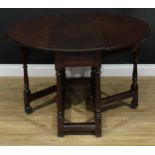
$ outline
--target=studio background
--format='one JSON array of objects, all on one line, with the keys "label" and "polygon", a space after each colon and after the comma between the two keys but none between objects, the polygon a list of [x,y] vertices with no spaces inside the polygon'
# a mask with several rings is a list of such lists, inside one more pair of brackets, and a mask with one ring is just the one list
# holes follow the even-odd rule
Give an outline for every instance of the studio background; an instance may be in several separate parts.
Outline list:
[{"label": "studio background", "polygon": [[[18,20],[28,18],[33,16],[48,15],[61,12],[62,13],[71,12],[69,13],[76,12],[106,12],[131,16],[136,17],[148,23],[151,29],[151,34],[149,38],[143,43],[140,55],[139,56],[139,63],[142,64],[154,64],[155,62],[155,54],[154,50],[155,38],[155,22],[154,17],[155,13],[155,9],[118,9],[120,8],[114,9],[51,9],[27,9],[19,8],[21,9],[11,8],[13,9],[7,8],[9,9],[0,9],[0,64],[21,64],[21,56],[19,50],[19,48],[13,42],[9,41],[5,34],[5,32],[9,26],[11,24]],[[52,62],[52,57],[49,53],[45,52],[37,51],[32,53],[29,63],[34,64],[51,64]],[[128,64],[132,63],[132,60],[131,53],[124,53],[126,54],[122,54],[113,56],[109,56],[105,59],[103,63],[106,64]]]}]

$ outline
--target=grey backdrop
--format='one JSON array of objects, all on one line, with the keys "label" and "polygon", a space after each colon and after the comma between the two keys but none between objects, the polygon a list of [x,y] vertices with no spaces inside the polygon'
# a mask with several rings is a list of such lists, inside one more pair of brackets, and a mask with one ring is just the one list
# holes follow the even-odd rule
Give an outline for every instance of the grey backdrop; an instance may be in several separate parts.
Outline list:
[{"label": "grey backdrop", "polygon": [[[139,57],[139,63],[146,64],[154,64],[155,62],[155,54],[154,50],[155,40],[155,9],[120,9],[119,8],[115,9],[51,9],[26,9],[20,8],[22,9],[11,8],[13,9],[0,9],[0,64],[17,64],[21,63],[20,54],[18,47],[6,38],[5,33],[6,28],[7,29],[8,25],[20,19],[28,18],[32,16],[45,15],[49,15],[53,13],[60,12],[108,12],[117,14],[121,14],[136,17],[146,22],[150,25],[151,29],[151,36],[147,39],[143,45],[142,50]],[[35,64],[50,64],[52,59],[52,56],[48,53],[40,51],[37,51],[37,53],[35,52],[34,51],[30,58],[30,63]],[[103,63],[108,64],[127,64],[132,62],[131,55],[128,53],[124,54],[112,56],[108,56],[106,59],[105,58]]]}]

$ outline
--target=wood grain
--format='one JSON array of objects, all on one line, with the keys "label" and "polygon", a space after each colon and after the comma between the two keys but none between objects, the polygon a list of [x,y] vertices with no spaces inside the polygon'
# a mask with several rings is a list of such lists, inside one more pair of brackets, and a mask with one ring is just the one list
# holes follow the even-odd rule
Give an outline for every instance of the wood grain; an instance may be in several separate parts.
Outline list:
[{"label": "wood grain", "polygon": [[54,52],[93,52],[109,50],[119,50],[124,48],[128,48],[136,45],[144,41],[148,37],[150,33],[150,29],[148,25],[144,22],[138,19],[131,17],[121,15],[102,13],[79,13],[63,14],[54,14],[49,16],[33,17],[26,19],[21,20],[11,25],[6,33],[9,38],[17,43],[21,46],[28,47],[32,49],[40,49],[45,51]]},{"label": "wood grain", "polygon": [[[35,111],[35,112],[30,115],[26,115],[23,110],[23,98],[22,94],[23,88],[23,82],[22,78],[6,78],[4,77],[0,79],[0,145],[155,145],[155,78],[149,78],[147,77],[139,79],[139,106],[137,110],[133,110],[126,106],[121,106],[118,108],[114,108],[106,109],[102,114],[102,133],[103,133],[101,138],[97,138],[93,135],[68,135],[63,138],[57,138],[56,112],[56,104],[51,104],[54,102],[54,98],[55,94],[47,96],[41,99],[37,100],[32,103],[32,106],[38,106],[44,104],[44,107]],[[70,93],[72,100],[72,106],[66,110],[66,120],[70,120],[74,121],[79,122],[87,120],[91,120],[93,116],[92,112],[86,110],[84,102],[80,98],[80,103],[74,102],[75,98],[74,96],[78,97],[79,93],[83,93],[83,91],[79,91],[80,88],[78,88],[78,93],[74,91]],[[101,87],[102,85],[102,95],[105,96],[110,95],[124,91],[128,90],[130,88],[131,78],[111,78],[102,78]],[[45,88],[55,83],[55,78],[30,78],[30,84],[32,92],[40,89]],[[130,99],[122,101],[123,102],[130,103]]]}]

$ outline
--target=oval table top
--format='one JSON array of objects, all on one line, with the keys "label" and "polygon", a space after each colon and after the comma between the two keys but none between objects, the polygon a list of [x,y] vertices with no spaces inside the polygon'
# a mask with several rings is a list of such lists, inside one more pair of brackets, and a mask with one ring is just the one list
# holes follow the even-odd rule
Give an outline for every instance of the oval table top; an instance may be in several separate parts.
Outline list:
[{"label": "oval table top", "polygon": [[52,51],[67,52],[78,52],[91,51],[112,50],[116,50],[129,47],[138,44],[142,42],[147,38],[150,33],[150,29],[148,25],[144,22],[138,19],[131,17],[119,15],[100,13],[75,13],[73,14],[58,14],[47,16],[36,17],[32,17],[29,19],[25,19],[17,22],[10,27],[7,32],[7,36],[12,40],[23,46],[30,48],[37,49]]}]

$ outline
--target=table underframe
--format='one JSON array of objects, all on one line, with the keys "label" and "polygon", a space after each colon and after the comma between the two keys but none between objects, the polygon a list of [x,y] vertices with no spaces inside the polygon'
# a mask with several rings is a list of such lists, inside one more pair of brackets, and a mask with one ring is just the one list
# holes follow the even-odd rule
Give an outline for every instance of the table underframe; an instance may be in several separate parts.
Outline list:
[{"label": "table underframe", "polygon": [[[101,112],[104,111],[105,106],[107,106],[112,103],[118,101],[129,98],[133,98],[132,99],[130,106],[133,110],[134,109],[138,107],[138,95],[137,72],[137,59],[139,48],[137,45],[136,47],[132,48],[133,63],[133,67],[132,82],[130,90],[125,92],[102,98],[101,99],[100,80],[100,73],[101,59],[100,61],[101,56],[100,54],[91,56],[93,55],[89,52],[85,54],[87,55],[81,54],[80,56],[77,52],[77,60],[76,58],[76,54],[69,56],[69,54],[65,55],[61,53],[57,54],[56,52],[55,57],[55,63],[57,84],[42,90],[38,91],[34,93],[31,93],[29,85],[28,67],[27,67],[29,55],[30,55],[30,51],[29,49],[25,47],[21,47],[22,59],[23,63],[24,75],[24,106],[25,112],[30,115],[33,111],[32,107],[31,107],[30,103],[35,100],[45,96],[56,92],[57,96],[57,107],[58,111],[57,112],[58,132],[58,136],[61,137],[65,135],[65,133],[72,132],[90,132],[94,133],[97,137],[100,137],[102,133],[101,130],[102,125],[101,124]],[[65,86],[66,82],[65,82],[67,79],[65,73],[65,68],[68,67],[85,67],[87,66],[91,67],[91,74],[89,80],[91,81],[92,95],[91,97],[93,102],[94,122],[71,123],[66,123],[64,119],[65,102],[64,98],[65,92]],[[66,62],[72,62],[70,63],[64,63]],[[63,58],[65,57],[66,59]]]}]

